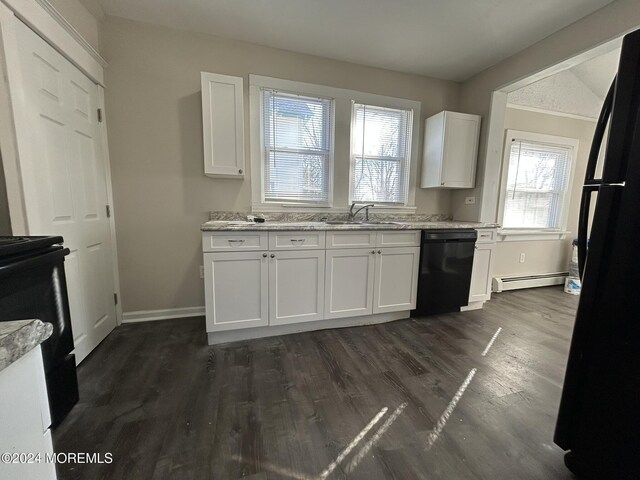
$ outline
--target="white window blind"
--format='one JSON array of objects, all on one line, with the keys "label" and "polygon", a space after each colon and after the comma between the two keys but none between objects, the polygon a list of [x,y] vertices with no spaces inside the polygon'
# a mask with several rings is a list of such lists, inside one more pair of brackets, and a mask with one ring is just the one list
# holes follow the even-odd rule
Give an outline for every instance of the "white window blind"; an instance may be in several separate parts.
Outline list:
[{"label": "white window blind", "polygon": [[331,166],[333,142],[333,100],[324,98],[315,98],[267,89],[262,89],[262,121],[264,156],[264,200],[268,202],[285,202],[323,204],[329,204]]},{"label": "white window blind", "polygon": [[569,146],[552,145],[514,138],[511,142],[503,219],[503,228],[532,228],[557,229],[561,228],[562,214],[570,177],[573,148]]},{"label": "white window blind", "polygon": [[354,103],[352,117],[352,133],[351,156],[352,169],[351,190],[351,201],[396,204],[406,205],[408,196],[408,181],[410,165],[410,152],[413,110],[394,109]]}]

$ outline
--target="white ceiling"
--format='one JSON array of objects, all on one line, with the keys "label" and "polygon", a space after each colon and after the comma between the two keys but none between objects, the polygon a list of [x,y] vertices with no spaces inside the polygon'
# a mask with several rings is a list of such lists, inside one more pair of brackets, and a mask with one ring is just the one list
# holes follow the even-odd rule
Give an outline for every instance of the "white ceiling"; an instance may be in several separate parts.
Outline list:
[{"label": "white ceiling", "polygon": [[508,103],[513,104],[592,118],[598,118],[604,98],[617,71],[620,49],[619,47],[609,52],[591,59],[514,91],[508,94]]},{"label": "white ceiling", "polygon": [[461,81],[529,46],[613,1],[610,0],[267,0],[98,0],[106,14],[176,28],[206,33],[268,46],[399,71],[415,73],[440,78]]}]

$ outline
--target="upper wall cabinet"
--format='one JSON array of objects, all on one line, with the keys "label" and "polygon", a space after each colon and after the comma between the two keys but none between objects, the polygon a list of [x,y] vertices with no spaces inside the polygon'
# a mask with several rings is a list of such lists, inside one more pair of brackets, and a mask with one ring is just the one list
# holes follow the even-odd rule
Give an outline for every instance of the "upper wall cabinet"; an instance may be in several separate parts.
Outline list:
[{"label": "upper wall cabinet", "polygon": [[244,133],[243,82],[242,77],[238,77],[202,72],[201,77],[203,123],[204,163],[205,174],[212,177],[243,178],[245,169],[244,162]]},{"label": "upper wall cabinet", "polygon": [[426,119],[421,184],[421,188],[473,188],[475,184],[475,174],[481,116],[448,111],[444,111]]}]

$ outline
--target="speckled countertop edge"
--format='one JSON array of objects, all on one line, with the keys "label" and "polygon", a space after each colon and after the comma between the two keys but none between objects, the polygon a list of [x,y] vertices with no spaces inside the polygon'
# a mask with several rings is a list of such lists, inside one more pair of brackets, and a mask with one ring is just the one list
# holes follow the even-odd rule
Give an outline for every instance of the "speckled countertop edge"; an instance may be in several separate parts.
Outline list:
[{"label": "speckled countertop edge", "polygon": [[456,229],[471,228],[475,229],[498,228],[498,224],[490,223],[445,221],[425,222],[419,222],[401,221],[391,224],[328,224],[320,222],[274,222],[238,224],[231,224],[227,221],[209,221],[201,225],[201,231],[327,231],[372,230],[419,230],[442,229]]},{"label": "speckled countertop edge", "polygon": [[36,319],[20,320],[0,322],[0,372],[16,361],[50,337],[53,331],[53,325]]}]

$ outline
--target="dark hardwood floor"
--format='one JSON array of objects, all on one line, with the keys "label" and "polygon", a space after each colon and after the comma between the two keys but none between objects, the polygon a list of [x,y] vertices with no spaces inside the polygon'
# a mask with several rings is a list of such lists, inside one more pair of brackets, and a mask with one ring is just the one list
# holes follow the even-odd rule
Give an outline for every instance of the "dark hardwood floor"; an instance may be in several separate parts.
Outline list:
[{"label": "dark hardwood floor", "polygon": [[[563,293],[561,288],[551,287],[496,294],[484,310],[399,321],[381,325],[321,331],[207,347],[203,318],[124,325],[115,330],[79,368],[80,402],[54,434],[56,452],[112,452],[112,464],[59,464],[60,479],[338,479],[529,479],[552,480],[573,478],[563,465],[563,453],[552,440],[577,298]],[[353,439],[366,429],[357,445]],[[500,327],[491,349],[486,349]]]}]

